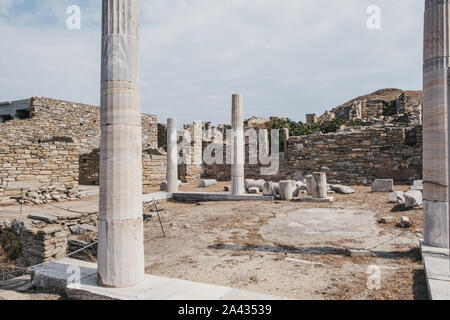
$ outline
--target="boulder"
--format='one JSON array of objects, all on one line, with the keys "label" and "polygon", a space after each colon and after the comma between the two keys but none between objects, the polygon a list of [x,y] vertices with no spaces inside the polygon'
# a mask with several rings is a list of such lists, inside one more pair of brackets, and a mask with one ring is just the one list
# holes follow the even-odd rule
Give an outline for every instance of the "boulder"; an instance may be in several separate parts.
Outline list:
[{"label": "boulder", "polygon": [[400,191],[396,191],[389,194],[389,202],[392,203],[405,204],[405,196],[404,192]]},{"label": "boulder", "polygon": [[350,187],[342,185],[336,185],[330,184],[329,186],[331,190],[337,193],[342,194],[350,194],[355,193],[355,190]]},{"label": "boulder", "polygon": [[393,192],[394,190],[394,183],[393,179],[378,179],[374,181],[372,185],[372,192]]},{"label": "boulder", "polygon": [[409,190],[405,195],[405,209],[413,208],[421,206],[423,203],[423,196],[421,191],[417,190]]}]

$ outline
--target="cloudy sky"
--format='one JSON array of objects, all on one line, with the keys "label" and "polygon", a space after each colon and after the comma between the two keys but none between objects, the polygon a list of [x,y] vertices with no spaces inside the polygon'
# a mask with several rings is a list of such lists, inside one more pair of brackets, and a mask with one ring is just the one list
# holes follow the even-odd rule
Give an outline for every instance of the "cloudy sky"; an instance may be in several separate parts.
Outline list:
[{"label": "cloudy sky", "polygon": [[[230,123],[231,93],[241,93],[244,97],[245,116],[287,116],[296,121],[304,121],[306,113],[320,113],[358,96],[383,88],[421,89],[421,76],[424,1],[417,0],[141,0],[141,83],[143,112],[157,115],[161,123],[168,117],[176,117],[181,124],[197,120]],[[19,99],[34,96],[43,96],[99,105],[101,8],[101,0],[0,0],[0,32],[2,39],[0,54],[0,101]],[[81,30],[70,30],[65,26],[69,15],[65,12],[70,5],[78,5],[81,9]],[[381,9],[381,30],[370,30],[367,26],[367,7],[375,5]]]}]

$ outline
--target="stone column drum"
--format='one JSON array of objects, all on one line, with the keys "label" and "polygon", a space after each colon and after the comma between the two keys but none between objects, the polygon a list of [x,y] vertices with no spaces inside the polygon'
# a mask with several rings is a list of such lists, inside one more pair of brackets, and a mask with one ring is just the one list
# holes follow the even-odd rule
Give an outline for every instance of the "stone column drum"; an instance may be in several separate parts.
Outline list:
[{"label": "stone column drum", "polygon": [[316,172],[312,174],[312,187],[311,185],[312,193],[312,198],[317,199],[323,199],[327,198],[327,186],[326,173],[320,172]]},{"label": "stone column drum", "polygon": [[177,143],[178,139],[177,130],[177,124],[176,119],[170,118],[167,121],[167,170],[166,174],[167,184],[167,192],[173,193],[178,191],[178,148]]},{"label": "stone column drum", "polygon": [[245,193],[244,180],[244,164],[245,158],[244,147],[244,138],[243,115],[243,101],[241,95],[235,93],[232,97],[232,118],[233,140],[233,148],[232,171],[232,195],[241,195]]},{"label": "stone column drum", "polygon": [[98,280],[99,286],[119,288],[134,286],[144,280],[144,263],[142,201],[142,149],[139,74],[138,26],[139,0],[102,0],[102,11],[101,94],[100,192],[99,207]]},{"label": "stone column drum", "polygon": [[443,248],[448,247],[448,159],[448,126],[447,122],[449,98],[448,82],[449,70],[449,5],[447,1],[425,0],[425,6],[423,85],[423,154],[424,220],[424,240],[426,244]]}]

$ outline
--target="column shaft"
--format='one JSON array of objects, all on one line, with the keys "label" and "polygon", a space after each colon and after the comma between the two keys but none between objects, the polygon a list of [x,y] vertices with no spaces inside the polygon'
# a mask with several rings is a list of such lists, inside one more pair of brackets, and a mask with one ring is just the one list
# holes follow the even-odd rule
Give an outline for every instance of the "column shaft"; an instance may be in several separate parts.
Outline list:
[{"label": "column shaft", "polygon": [[98,284],[107,287],[131,287],[143,281],[144,273],[143,225],[142,214],[142,143],[140,103],[138,39],[138,0],[103,0],[101,75],[101,133],[100,156],[100,198],[98,260]]},{"label": "column shaft", "polygon": [[241,95],[235,93],[232,97],[232,118],[233,140],[233,148],[232,171],[232,195],[240,195],[245,193],[244,180],[244,164],[245,160],[244,143],[243,110],[243,103]]},{"label": "column shaft", "polygon": [[448,157],[448,117],[449,92],[448,87],[449,65],[449,23],[448,19],[449,5],[447,1],[425,0],[425,7],[423,89],[423,168],[424,190],[424,237],[427,244],[439,247],[448,247],[449,243],[448,236]]},{"label": "column shaft", "polygon": [[167,122],[167,172],[166,176],[167,182],[167,191],[171,193],[178,191],[178,149],[177,142],[178,138],[177,131],[177,123],[175,119],[170,118]]}]

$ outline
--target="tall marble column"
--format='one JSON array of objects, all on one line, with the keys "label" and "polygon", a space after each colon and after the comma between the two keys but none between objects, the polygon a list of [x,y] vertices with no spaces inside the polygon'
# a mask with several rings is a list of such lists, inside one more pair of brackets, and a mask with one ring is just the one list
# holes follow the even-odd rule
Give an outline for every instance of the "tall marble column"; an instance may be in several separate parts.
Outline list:
[{"label": "tall marble column", "polygon": [[139,0],[103,0],[101,71],[101,117],[100,178],[98,266],[98,282],[100,286],[121,288],[134,286],[144,280],[144,263],[142,201],[142,149],[140,101],[138,28]]},{"label": "tall marble column", "polygon": [[178,191],[178,148],[177,143],[178,139],[177,130],[177,124],[176,119],[169,118],[167,122],[167,172],[166,176],[167,182],[167,192],[173,193]]},{"label": "tall marble column", "polygon": [[426,244],[444,248],[449,246],[448,231],[448,158],[448,126],[449,84],[448,80],[449,72],[449,5],[447,1],[431,0],[425,0],[425,7],[423,87],[423,168],[424,190],[424,236]]},{"label": "tall marble column", "polygon": [[289,128],[285,128],[283,129],[284,143],[284,155],[286,159],[288,155],[288,142],[290,135]]},{"label": "tall marble column", "polygon": [[244,140],[243,110],[243,102],[241,94],[234,94],[232,97],[232,118],[233,140],[233,148],[232,171],[232,195],[241,195],[245,193],[244,180],[244,168],[245,156],[244,147],[245,149]]}]

